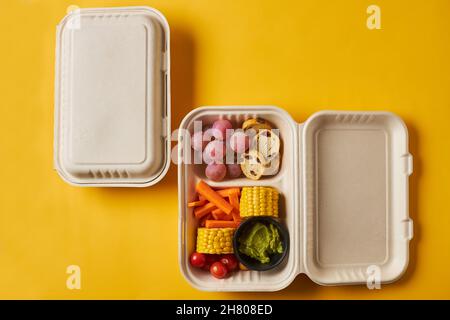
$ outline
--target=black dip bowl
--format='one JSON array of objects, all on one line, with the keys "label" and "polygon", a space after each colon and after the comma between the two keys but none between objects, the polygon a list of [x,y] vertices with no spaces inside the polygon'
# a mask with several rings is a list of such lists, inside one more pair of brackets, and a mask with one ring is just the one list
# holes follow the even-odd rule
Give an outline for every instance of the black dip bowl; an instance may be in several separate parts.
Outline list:
[{"label": "black dip bowl", "polygon": [[[283,226],[276,220],[273,218],[265,216],[258,216],[249,218],[243,221],[237,229],[234,234],[233,241],[233,245],[234,253],[238,260],[246,267],[251,270],[262,271],[266,271],[274,268],[279,265],[286,256],[289,250],[289,235],[287,229]],[[263,263],[240,252],[239,249],[240,244],[239,241],[240,236],[246,232],[248,228],[251,228],[257,221],[266,225],[272,224],[278,229],[283,248],[283,252],[274,254],[270,256],[270,262],[266,263]]]}]

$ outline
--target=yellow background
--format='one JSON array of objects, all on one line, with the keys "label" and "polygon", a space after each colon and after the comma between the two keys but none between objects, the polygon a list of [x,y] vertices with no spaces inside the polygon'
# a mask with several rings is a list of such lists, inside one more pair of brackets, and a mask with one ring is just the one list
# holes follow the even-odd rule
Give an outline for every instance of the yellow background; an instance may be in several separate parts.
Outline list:
[{"label": "yellow background", "polygon": [[[201,298],[288,298],[312,299],[321,298],[450,298],[450,215],[449,211],[450,145],[450,1],[363,1],[260,1],[169,0],[153,1],[112,1],[2,0],[0,6],[0,100],[1,110],[0,141],[0,298]],[[415,168],[411,178],[410,213],[415,223],[415,236],[411,244],[411,262],[402,280],[371,292],[363,286],[323,287],[315,284],[302,274],[284,291],[272,293],[207,293],[192,289],[179,273],[177,257],[177,196],[176,165],[172,166],[166,178],[156,186],[142,189],[76,188],[64,183],[52,168],[55,29],[70,4],[85,7],[150,5],[165,13],[171,27],[172,45],[172,66],[173,128],[177,127],[185,114],[194,107],[202,105],[269,104],[284,107],[299,123],[320,109],[389,110],[401,116],[408,125]],[[66,267],[71,264],[80,265],[82,272],[82,289],[70,291],[66,287]],[[382,30],[368,30],[366,26],[366,7],[374,3],[381,7]]]}]

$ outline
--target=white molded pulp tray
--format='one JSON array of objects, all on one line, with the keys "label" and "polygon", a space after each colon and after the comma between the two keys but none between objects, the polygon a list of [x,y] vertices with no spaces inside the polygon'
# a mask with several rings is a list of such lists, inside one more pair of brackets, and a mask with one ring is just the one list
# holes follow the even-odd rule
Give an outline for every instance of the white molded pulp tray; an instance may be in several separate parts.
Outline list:
[{"label": "white molded pulp tray", "polygon": [[163,178],[170,165],[170,55],[169,26],[163,15],[156,10],[146,7],[125,7],[127,8],[82,9],[72,11],[59,24],[57,30],[55,91],[55,131],[54,160],[56,169],[64,180],[77,186],[144,186],[153,185]]},{"label": "white molded pulp tray", "polygon": [[[412,223],[408,211],[408,178],[412,171],[412,157],[408,151],[408,135],[406,126],[400,118],[389,112],[361,112],[325,111],[314,114],[304,123],[298,124],[282,109],[275,107],[243,107],[207,107],[195,109],[184,118],[180,128],[193,132],[193,121],[200,120],[206,125],[221,117],[239,123],[250,117],[260,117],[269,121],[279,130],[283,145],[281,167],[277,175],[256,181],[243,178],[218,182],[210,181],[191,164],[180,163],[178,171],[179,185],[179,259],[181,271],[189,283],[198,289],[210,291],[273,291],[282,289],[289,285],[299,273],[305,273],[314,281],[322,285],[361,284],[366,283],[369,272],[374,265],[379,271],[381,283],[393,282],[402,275],[408,264],[409,242],[412,238]],[[270,271],[241,271],[224,280],[213,279],[208,272],[191,268],[189,264],[189,255],[194,251],[197,225],[191,210],[185,205],[195,198],[195,183],[204,178],[210,185],[218,187],[245,186],[271,186],[277,188],[281,194],[280,201],[280,217],[289,230],[290,242],[289,254],[281,265]],[[179,157],[182,158],[182,149],[190,148],[189,142],[180,140]]]}]

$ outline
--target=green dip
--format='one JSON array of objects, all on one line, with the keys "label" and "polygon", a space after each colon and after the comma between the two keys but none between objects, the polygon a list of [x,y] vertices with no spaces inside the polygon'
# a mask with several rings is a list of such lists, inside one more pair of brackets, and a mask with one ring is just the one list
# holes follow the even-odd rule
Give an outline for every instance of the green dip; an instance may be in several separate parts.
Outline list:
[{"label": "green dip", "polygon": [[256,222],[250,227],[246,229],[242,235],[238,239],[240,244],[239,249],[240,252],[253,258],[260,261],[262,263],[270,263],[270,255],[283,252],[283,248],[278,229],[272,224],[266,225],[260,222]]}]

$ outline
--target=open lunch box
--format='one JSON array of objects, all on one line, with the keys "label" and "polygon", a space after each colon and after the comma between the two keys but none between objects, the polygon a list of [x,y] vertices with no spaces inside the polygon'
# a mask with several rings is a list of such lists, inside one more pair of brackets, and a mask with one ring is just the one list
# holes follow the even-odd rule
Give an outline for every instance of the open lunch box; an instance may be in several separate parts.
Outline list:
[{"label": "open lunch box", "polygon": [[[412,171],[412,157],[409,153],[407,128],[399,117],[387,112],[323,111],[314,114],[303,123],[297,123],[281,108],[269,106],[199,107],[186,115],[180,126],[181,131],[193,133],[195,120],[207,126],[220,119],[226,119],[238,127],[247,119],[262,118],[278,130],[281,143],[279,168],[275,174],[254,180],[244,177],[214,181],[208,178],[198,165],[182,161],[178,165],[179,215],[179,260],[181,272],[190,284],[198,289],[212,291],[274,291],[287,287],[299,273],[306,273],[313,281],[324,285],[365,284],[374,269],[378,271],[378,281],[385,283],[394,281],[402,275],[408,265],[409,243],[413,234],[413,225],[408,212],[408,178]],[[170,47],[168,23],[160,13],[147,7],[81,9],[68,14],[58,26],[57,39],[55,108],[55,167],[63,179],[75,186],[134,187],[154,185],[163,178],[170,164]],[[271,187],[279,192],[278,219],[288,230],[289,244],[286,256],[278,266],[266,271],[237,271],[222,280],[212,278],[208,273],[190,265],[190,255],[195,251],[198,222],[187,204],[197,198],[196,187],[201,180],[216,190],[228,188]],[[183,159],[185,150],[191,150],[190,141],[180,134],[178,144],[178,158]]]}]

